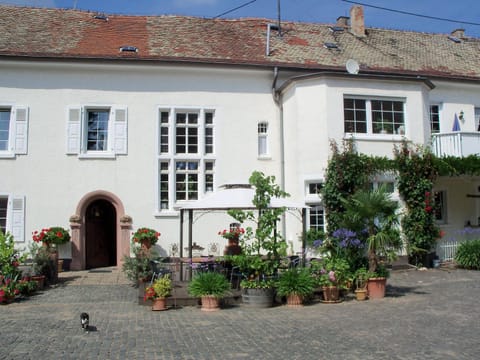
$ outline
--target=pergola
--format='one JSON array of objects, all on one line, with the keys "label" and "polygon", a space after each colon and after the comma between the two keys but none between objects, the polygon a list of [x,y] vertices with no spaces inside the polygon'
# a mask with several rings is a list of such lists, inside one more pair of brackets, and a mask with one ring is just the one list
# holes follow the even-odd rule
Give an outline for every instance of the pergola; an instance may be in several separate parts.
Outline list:
[{"label": "pergola", "polygon": [[[188,256],[191,261],[192,259],[193,229],[193,215],[194,211],[202,211],[206,212],[215,211],[227,211],[232,209],[251,210],[256,209],[252,201],[256,190],[250,184],[228,184],[220,187],[219,190],[208,195],[203,199],[187,204],[180,208],[180,258],[183,258],[184,228],[183,224],[186,210],[188,213]],[[273,197],[270,203],[270,208],[286,208],[287,210],[300,210],[304,233],[306,230],[306,214],[305,209],[309,207],[304,204],[295,202],[288,199]],[[305,240],[302,236],[302,256],[305,257]]]}]

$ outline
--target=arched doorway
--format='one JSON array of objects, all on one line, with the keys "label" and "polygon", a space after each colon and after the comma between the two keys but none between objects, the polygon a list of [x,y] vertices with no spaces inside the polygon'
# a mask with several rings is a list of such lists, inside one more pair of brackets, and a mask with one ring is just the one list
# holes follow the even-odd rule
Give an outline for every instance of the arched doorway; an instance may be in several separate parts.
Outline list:
[{"label": "arched doorway", "polygon": [[115,208],[110,201],[103,199],[99,199],[91,202],[87,207],[85,213],[85,260],[87,269],[100,267],[117,266],[117,247],[116,220],[117,216]]}]

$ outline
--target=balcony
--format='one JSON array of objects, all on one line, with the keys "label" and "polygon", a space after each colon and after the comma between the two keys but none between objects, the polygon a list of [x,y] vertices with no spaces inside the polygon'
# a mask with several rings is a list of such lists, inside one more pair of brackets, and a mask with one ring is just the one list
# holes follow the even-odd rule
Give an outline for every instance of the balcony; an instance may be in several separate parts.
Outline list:
[{"label": "balcony", "polygon": [[435,155],[441,157],[446,156],[465,157],[476,154],[480,154],[480,132],[453,132],[449,133],[432,134],[432,150]]}]

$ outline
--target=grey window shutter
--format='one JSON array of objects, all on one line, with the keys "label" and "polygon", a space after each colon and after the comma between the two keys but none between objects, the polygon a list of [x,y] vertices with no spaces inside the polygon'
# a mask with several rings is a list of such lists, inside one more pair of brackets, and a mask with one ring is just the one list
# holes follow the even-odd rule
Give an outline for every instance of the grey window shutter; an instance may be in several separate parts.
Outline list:
[{"label": "grey window shutter", "polygon": [[9,223],[10,223],[9,230],[14,238],[15,242],[25,242],[25,223],[24,225],[25,219],[25,197],[21,196],[12,196],[10,205],[11,211],[10,210],[11,217]]},{"label": "grey window shutter", "polygon": [[115,107],[113,110],[114,119],[113,124],[113,149],[115,154],[126,155],[127,153],[128,135],[127,131],[128,127],[127,114],[127,107]]},{"label": "grey window shutter", "polygon": [[78,154],[80,151],[81,143],[82,109],[79,107],[70,107],[68,110],[67,131],[66,140],[66,154]]},{"label": "grey window shutter", "polygon": [[27,154],[28,146],[28,108],[26,107],[17,106],[14,111],[15,113],[15,119],[14,124],[15,122],[14,139],[14,148],[16,154]]}]

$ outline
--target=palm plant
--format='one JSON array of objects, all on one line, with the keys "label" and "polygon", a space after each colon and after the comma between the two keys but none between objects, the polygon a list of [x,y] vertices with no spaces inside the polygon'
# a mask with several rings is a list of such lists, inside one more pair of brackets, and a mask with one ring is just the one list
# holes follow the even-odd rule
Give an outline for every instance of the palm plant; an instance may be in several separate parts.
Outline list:
[{"label": "palm plant", "polygon": [[394,259],[396,255],[395,251],[401,247],[401,241],[399,229],[398,227],[399,223],[397,211],[399,207],[398,201],[390,199],[390,194],[381,186],[380,188],[368,191],[366,190],[360,190],[351,196],[348,200],[344,199],[343,202],[346,210],[345,217],[352,224],[359,228],[364,229],[367,233],[367,238],[366,242],[368,252],[369,272],[374,273],[378,270],[380,256],[385,256],[390,260]]}]

